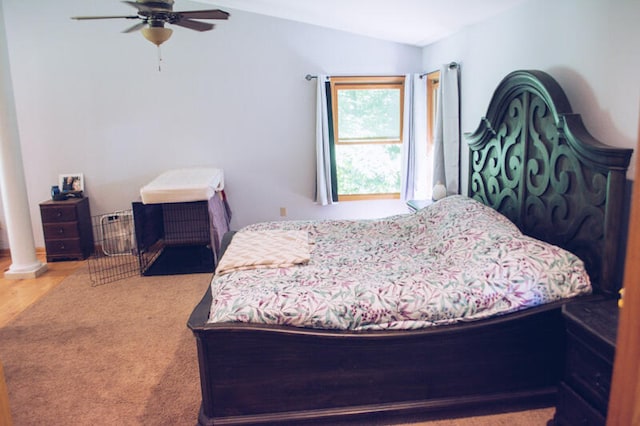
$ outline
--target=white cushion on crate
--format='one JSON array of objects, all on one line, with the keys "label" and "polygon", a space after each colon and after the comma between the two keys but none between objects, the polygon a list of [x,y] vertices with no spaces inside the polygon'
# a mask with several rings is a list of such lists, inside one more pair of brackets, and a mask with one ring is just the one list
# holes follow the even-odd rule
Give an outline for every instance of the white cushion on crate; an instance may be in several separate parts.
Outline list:
[{"label": "white cushion on crate", "polygon": [[224,186],[224,178],[222,169],[214,168],[195,167],[191,168],[174,169],[163,173],[139,190],[143,204],[173,203],[180,202],[205,201],[211,198],[216,191],[221,191]]}]

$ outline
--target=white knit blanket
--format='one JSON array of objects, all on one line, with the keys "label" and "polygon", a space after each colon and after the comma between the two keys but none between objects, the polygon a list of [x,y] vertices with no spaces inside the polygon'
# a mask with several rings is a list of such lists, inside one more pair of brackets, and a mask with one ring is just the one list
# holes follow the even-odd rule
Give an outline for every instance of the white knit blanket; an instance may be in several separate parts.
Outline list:
[{"label": "white knit blanket", "polygon": [[263,268],[279,268],[308,263],[310,258],[310,246],[308,236],[308,232],[295,230],[261,230],[256,231],[237,233],[233,238],[216,269],[216,275],[223,275],[234,271]]}]

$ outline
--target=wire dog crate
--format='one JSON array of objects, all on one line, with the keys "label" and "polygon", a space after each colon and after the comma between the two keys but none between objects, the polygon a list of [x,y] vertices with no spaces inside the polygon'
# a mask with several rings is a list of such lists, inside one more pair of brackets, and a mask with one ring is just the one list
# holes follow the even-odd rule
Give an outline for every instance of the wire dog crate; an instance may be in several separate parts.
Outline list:
[{"label": "wire dog crate", "polygon": [[207,201],[192,202],[153,204],[132,203],[140,269],[140,273],[145,276],[166,275],[213,272],[215,263],[212,245],[212,232]]},{"label": "wire dog crate", "polygon": [[124,210],[92,217],[92,222],[95,245],[93,253],[88,260],[88,265],[91,283],[94,286],[104,284],[139,274],[139,263],[137,252],[133,216],[131,210]]}]

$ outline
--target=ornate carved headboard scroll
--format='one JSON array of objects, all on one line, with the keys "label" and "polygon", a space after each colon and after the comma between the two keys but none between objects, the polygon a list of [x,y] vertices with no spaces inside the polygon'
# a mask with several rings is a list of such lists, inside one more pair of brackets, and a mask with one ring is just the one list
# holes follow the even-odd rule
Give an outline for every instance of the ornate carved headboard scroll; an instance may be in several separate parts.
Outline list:
[{"label": "ornate carved headboard scroll", "polygon": [[470,148],[469,171],[469,196],[501,212],[511,220],[526,234],[572,251],[584,261],[596,291],[613,294],[619,286],[617,269],[626,173],[632,150],[610,147],[596,140],[586,129],[579,115],[572,113],[570,103],[558,83],[549,75],[541,71],[515,71],[506,76],[494,92],[487,113],[474,133],[465,135]]}]

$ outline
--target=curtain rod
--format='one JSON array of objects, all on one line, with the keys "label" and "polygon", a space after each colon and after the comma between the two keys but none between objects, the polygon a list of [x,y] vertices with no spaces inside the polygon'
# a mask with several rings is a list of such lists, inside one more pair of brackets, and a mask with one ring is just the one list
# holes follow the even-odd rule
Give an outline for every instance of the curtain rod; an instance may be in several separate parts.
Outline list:
[{"label": "curtain rod", "polygon": [[[456,62],[450,62],[448,66],[449,69],[454,69],[459,67],[459,64]],[[429,74],[430,73],[423,73],[418,76],[422,79],[425,76]]]},{"label": "curtain rod", "polygon": [[[317,79],[319,77],[316,75],[307,74],[305,77],[306,80],[309,81],[313,79]],[[357,77],[360,77],[362,75],[357,75]],[[328,79],[331,76],[327,76]],[[386,75],[380,75],[383,76],[388,76]],[[420,76],[421,78],[423,77],[421,76]]]},{"label": "curtain rod", "polygon": [[[305,78],[307,81],[311,81],[313,79],[317,79],[318,76],[316,75],[307,74],[305,77]],[[458,67],[460,65],[456,62],[452,62],[448,64],[449,69],[453,69]],[[420,80],[421,79],[425,77],[424,76],[428,75],[430,73],[423,73],[419,75]]]}]

